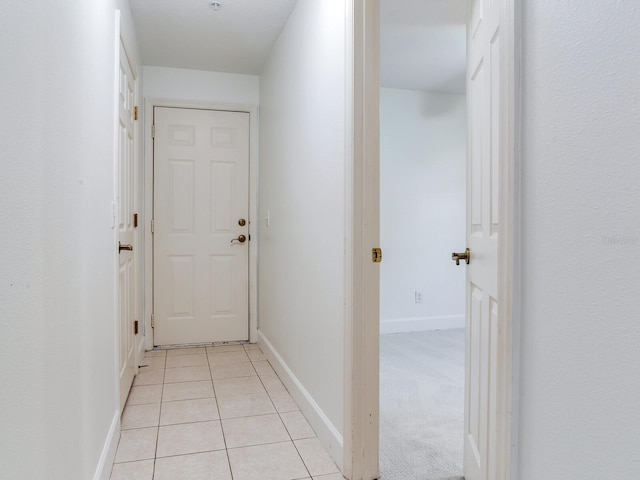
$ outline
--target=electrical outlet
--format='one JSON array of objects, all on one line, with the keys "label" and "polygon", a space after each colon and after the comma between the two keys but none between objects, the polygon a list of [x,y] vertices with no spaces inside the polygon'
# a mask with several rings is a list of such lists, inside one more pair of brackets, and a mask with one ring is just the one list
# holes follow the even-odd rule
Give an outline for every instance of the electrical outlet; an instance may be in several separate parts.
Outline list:
[{"label": "electrical outlet", "polygon": [[415,303],[422,303],[423,299],[423,293],[420,291],[415,291]]}]

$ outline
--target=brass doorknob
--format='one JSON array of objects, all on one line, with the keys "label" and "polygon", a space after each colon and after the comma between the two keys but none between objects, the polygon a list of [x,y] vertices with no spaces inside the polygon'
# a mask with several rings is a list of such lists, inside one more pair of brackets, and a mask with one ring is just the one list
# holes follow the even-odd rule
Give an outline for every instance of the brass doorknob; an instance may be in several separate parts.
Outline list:
[{"label": "brass doorknob", "polygon": [[237,238],[232,239],[231,242],[232,243],[236,241],[240,243],[244,243],[246,240],[246,236],[244,235],[239,235],[239,237]]},{"label": "brass doorknob", "polygon": [[470,249],[466,247],[465,252],[461,253],[452,252],[452,259],[456,262],[456,266],[460,264],[460,260],[465,260],[466,264],[470,264]]}]

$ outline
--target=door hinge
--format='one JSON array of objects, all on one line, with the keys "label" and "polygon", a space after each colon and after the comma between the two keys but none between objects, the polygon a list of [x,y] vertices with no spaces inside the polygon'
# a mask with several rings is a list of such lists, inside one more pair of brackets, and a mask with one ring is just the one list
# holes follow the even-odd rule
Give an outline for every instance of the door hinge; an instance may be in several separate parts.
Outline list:
[{"label": "door hinge", "polygon": [[380,248],[373,248],[372,251],[372,262],[375,263],[381,263],[382,259],[382,249]]},{"label": "door hinge", "polygon": [[154,314],[151,314],[151,328],[154,328],[155,326],[155,318]]},{"label": "door hinge", "polygon": [[152,127],[152,138],[155,138],[155,124],[153,124]]},{"label": "door hinge", "polygon": [[137,121],[138,119],[138,106],[134,106],[134,110],[133,115],[134,117],[134,121]]},{"label": "door hinge", "polygon": [[154,221],[152,218],[151,223],[151,232],[153,235],[154,231]]},{"label": "door hinge", "polygon": [[136,228],[138,227],[138,215],[139,214],[135,213],[133,215],[133,227]]},{"label": "door hinge", "polygon": [[138,327],[139,323],[136,319],[134,322],[134,335],[137,335],[138,333]]}]

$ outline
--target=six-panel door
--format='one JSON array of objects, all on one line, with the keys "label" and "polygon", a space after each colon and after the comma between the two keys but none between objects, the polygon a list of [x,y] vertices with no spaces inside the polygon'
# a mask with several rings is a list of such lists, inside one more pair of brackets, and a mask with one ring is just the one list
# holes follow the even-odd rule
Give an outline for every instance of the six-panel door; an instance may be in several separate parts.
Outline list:
[{"label": "six-panel door", "polygon": [[249,113],[242,112],[156,107],[154,111],[155,135],[154,142],[154,312],[155,318],[154,345],[186,344],[249,340],[248,286],[249,224]]},{"label": "six-panel door", "polygon": [[[135,78],[123,44],[121,42],[119,56],[119,112],[118,135],[118,195],[117,199],[118,237],[120,245],[134,246],[134,227],[133,223],[134,205],[134,183],[135,137],[134,130]],[[134,321],[135,264],[133,251],[127,249],[118,252],[119,267],[118,278],[119,344],[120,407],[124,407],[136,370]]]},{"label": "six-panel door", "polygon": [[470,250],[470,263],[467,268],[465,417],[464,454],[464,475],[467,480],[496,480],[497,410],[497,389],[498,309],[498,236],[500,223],[499,214],[499,175],[501,156],[501,106],[504,93],[501,89],[501,19],[505,9],[503,0],[473,0],[470,4],[470,17],[467,27],[468,49],[467,53],[468,140],[467,199],[467,245]]}]

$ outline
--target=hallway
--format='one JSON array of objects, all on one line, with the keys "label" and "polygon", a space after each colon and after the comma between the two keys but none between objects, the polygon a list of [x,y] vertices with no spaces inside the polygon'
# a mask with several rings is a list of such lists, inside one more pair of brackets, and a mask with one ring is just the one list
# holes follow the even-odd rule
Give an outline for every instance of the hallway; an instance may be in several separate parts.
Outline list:
[{"label": "hallway", "polygon": [[110,480],[206,480],[270,480],[301,479],[311,480],[343,480],[337,468],[323,448],[306,420],[257,345],[231,345],[224,346],[147,351],[128,398],[122,418],[122,430]]}]

